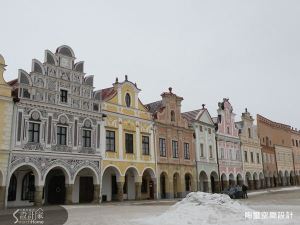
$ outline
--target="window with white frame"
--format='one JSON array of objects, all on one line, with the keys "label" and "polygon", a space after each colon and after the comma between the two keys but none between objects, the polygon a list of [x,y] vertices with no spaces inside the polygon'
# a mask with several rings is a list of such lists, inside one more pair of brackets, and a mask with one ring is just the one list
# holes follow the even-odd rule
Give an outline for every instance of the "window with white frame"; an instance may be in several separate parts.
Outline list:
[{"label": "window with white frame", "polygon": [[61,126],[57,126],[57,144],[60,145],[67,145],[67,127]]},{"label": "window with white frame", "polygon": [[203,157],[204,157],[204,146],[202,142],[200,145],[200,156]]},{"label": "window with white frame", "polygon": [[163,138],[159,138],[159,142],[160,156],[165,157],[166,157],[166,139]]},{"label": "window with white frame", "polygon": [[184,143],[184,159],[190,159],[190,158],[189,143]]}]

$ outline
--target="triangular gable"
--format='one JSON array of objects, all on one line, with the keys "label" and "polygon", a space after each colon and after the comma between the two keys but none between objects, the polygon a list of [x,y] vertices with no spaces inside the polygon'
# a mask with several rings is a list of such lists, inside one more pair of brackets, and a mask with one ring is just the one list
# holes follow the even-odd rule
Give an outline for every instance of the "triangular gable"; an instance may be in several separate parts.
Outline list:
[{"label": "triangular gable", "polygon": [[198,119],[198,121],[200,121],[204,123],[214,125],[214,123],[208,111],[209,110],[203,110],[199,116]]}]

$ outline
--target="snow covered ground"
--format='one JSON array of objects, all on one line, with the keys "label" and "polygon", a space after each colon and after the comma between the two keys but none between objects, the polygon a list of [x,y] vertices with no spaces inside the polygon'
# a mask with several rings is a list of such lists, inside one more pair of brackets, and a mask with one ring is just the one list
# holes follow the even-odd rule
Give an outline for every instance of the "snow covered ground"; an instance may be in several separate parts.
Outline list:
[{"label": "snow covered ground", "polygon": [[[289,187],[274,190],[260,191],[255,192],[249,194],[249,199],[241,200],[232,200],[225,195],[213,194],[197,192],[198,193],[192,193],[180,202],[176,201],[149,201],[121,202],[109,203],[98,205],[79,205],[63,206],[68,210],[69,218],[66,224],[69,225],[160,225],[199,225],[206,224],[225,225],[229,224],[232,225],[280,225],[299,225],[300,217],[300,187]],[[281,216],[281,213],[292,212],[292,219],[283,218],[279,219],[256,219],[258,212],[262,213],[267,212],[269,218],[271,213],[276,213]],[[251,215],[254,219],[245,219],[245,211],[247,216]]]},{"label": "snow covered ground", "polygon": [[285,218],[278,219],[276,211],[276,218],[272,218],[274,215],[270,218],[269,212],[257,212],[246,205],[230,198],[229,196],[222,194],[214,194],[199,192],[189,193],[186,198],[173,206],[166,212],[159,216],[152,217],[135,220],[135,221],[143,224],[152,225],[191,225],[218,224],[227,225],[232,224],[236,225],[253,224],[289,224],[290,221]]}]

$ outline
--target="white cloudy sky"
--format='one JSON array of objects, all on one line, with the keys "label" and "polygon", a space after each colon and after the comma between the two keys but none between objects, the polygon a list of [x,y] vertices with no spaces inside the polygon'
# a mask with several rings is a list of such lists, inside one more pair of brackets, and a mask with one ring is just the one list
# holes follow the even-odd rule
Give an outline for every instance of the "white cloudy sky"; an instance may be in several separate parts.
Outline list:
[{"label": "white cloudy sky", "polygon": [[85,73],[95,75],[95,85],[97,89],[108,87],[114,82],[116,75],[121,81],[127,73],[131,81],[136,82],[141,89],[141,100],[146,103],[160,99],[160,94],[171,85],[175,93],[184,97],[183,106],[184,111],[195,109],[206,103],[212,115],[216,114],[217,102],[228,96],[238,116],[246,107],[254,114],[259,113],[279,122],[285,123],[300,128],[299,106],[300,64],[300,1],[254,0],[243,1],[219,0],[156,0],[146,1],[140,0],[80,1],[74,0],[70,1],[56,0],[47,1],[19,0],[0,0],[1,9],[0,18],[1,23],[0,52],[6,59],[7,68],[5,80],[16,78],[19,67],[30,71],[32,57],[43,61],[45,48],[53,51],[63,43],[72,47],[78,60],[85,60]]}]

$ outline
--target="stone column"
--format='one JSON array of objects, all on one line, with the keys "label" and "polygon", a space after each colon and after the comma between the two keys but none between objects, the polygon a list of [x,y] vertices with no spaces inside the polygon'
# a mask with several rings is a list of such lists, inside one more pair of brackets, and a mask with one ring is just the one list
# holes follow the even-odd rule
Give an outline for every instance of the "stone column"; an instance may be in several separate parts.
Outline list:
[{"label": "stone column", "polygon": [[94,190],[93,203],[98,204],[100,203],[100,184],[94,184]]},{"label": "stone column", "polygon": [[209,187],[209,182],[207,181],[203,181],[203,190],[201,191],[206,192],[210,192]]},{"label": "stone column", "polygon": [[220,181],[215,181],[215,193],[220,193],[221,192],[220,187]]},{"label": "stone column", "polygon": [[229,180],[229,185],[231,186],[235,186],[235,180]]},{"label": "stone column", "polygon": [[42,202],[43,198],[42,200],[43,194],[43,186],[35,186],[34,201],[34,205],[37,206],[42,206]]},{"label": "stone column", "polygon": [[158,188],[157,187],[157,183],[156,179],[152,179],[153,183],[153,191],[154,199],[157,199],[157,192]]},{"label": "stone column", "polygon": [[141,192],[142,182],[135,182],[135,199],[137,200],[141,200],[142,194],[141,196]]},{"label": "stone column", "polygon": [[4,209],[5,207],[5,198],[6,186],[0,186],[0,209]]},{"label": "stone column", "polygon": [[212,192],[211,183],[212,182],[207,182],[207,188],[208,186],[207,192],[210,193]]},{"label": "stone column", "polygon": [[225,180],[223,182],[223,187],[222,188],[223,190],[228,187],[228,182],[229,181]]},{"label": "stone column", "polygon": [[270,186],[270,178],[269,177],[265,177],[265,188],[269,188]]},{"label": "stone column", "polygon": [[74,184],[67,184],[65,185],[66,191],[66,195],[65,204],[73,204],[73,197],[72,199],[73,192]]},{"label": "stone column", "polygon": [[118,201],[123,201],[123,191],[124,183],[126,182],[117,182],[118,191],[117,195],[118,197]]}]

